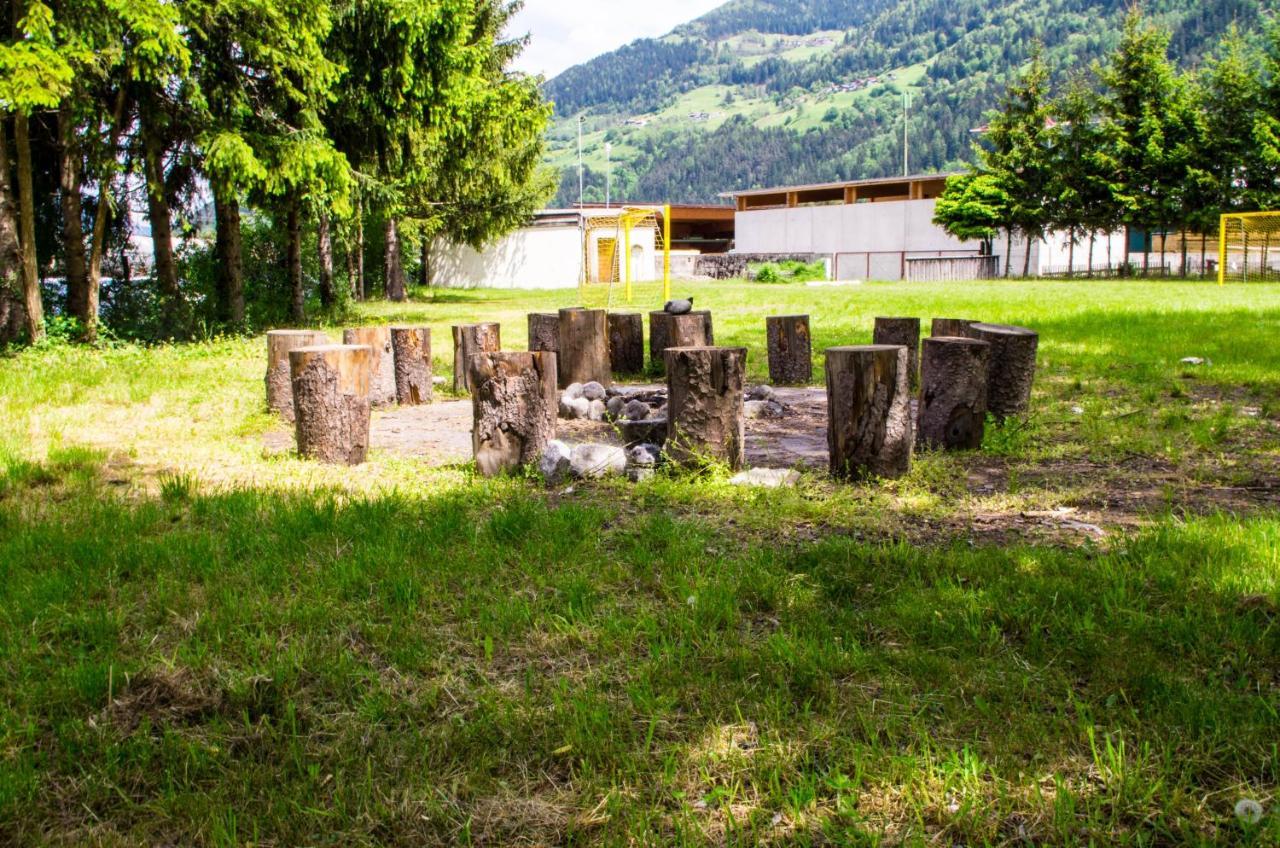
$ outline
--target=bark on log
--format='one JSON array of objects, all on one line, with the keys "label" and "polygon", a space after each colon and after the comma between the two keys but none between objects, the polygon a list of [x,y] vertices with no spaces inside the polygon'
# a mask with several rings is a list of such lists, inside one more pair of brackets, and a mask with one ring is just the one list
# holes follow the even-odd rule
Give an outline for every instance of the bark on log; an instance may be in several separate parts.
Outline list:
[{"label": "bark on log", "polygon": [[921,330],[921,321],[917,318],[897,318],[877,317],[875,321],[873,343],[879,345],[904,346],[908,348],[909,357],[908,370],[911,389],[915,390],[919,384],[919,354]]},{"label": "bark on log", "polygon": [[941,337],[972,338],[970,327],[977,322],[965,319],[943,318],[936,318],[932,320],[931,337]]},{"label": "bark on log", "polygon": [[644,369],[643,316],[639,313],[610,313],[608,317],[609,352],[612,371],[619,374],[640,374]]},{"label": "bark on log", "polygon": [[528,351],[559,352],[559,313],[529,313],[528,318]]},{"label": "bark on log", "polygon": [[550,352],[484,352],[472,356],[468,363],[469,378],[473,386],[473,447],[475,459],[481,474],[488,476],[514,471],[538,460],[555,434],[557,407],[557,354]]},{"label": "bark on log", "polygon": [[607,388],[612,382],[610,361],[607,316],[606,310],[580,309],[562,309],[559,314],[559,333],[560,347],[558,359],[560,388],[564,388],[574,383],[598,382]]},{"label": "bark on log", "polygon": [[720,460],[736,471],[745,464],[744,387],[747,350],[742,348],[700,346],[669,348],[664,352],[668,386],[668,430],[667,449],[674,462],[689,465],[699,465]]},{"label": "bark on log", "polygon": [[268,408],[292,422],[295,418],[290,359],[290,352],[299,348],[329,344],[329,338],[323,333],[314,331],[276,330],[267,333],[267,367],[265,379],[266,395]]},{"label": "bark on log", "polygon": [[345,345],[366,346],[372,349],[370,386],[369,393],[371,403],[375,406],[388,405],[396,401],[396,377],[390,328],[386,327],[365,327],[345,330],[343,340]]},{"label": "bark on log", "polygon": [[659,374],[665,373],[665,350],[674,347],[706,347],[712,344],[708,336],[710,325],[709,313],[701,312],[682,315],[673,315],[664,311],[650,312],[650,337],[649,346],[651,367]]},{"label": "bark on log", "polygon": [[808,385],[812,380],[812,350],[810,330],[810,319],[808,315],[772,316],[766,318],[766,328],[770,381],[776,385]]},{"label": "bark on log", "polygon": [[977,449],[982,445],[987,407],[988,366],[991,348],[987,342],[954,337],[924,339],[922,361],[922,388],[919,411],[919,444],[931,447],[956,450]]},{"label": "bark on log", "polygon": [[499,323],[478,323],[480,324],[457,325],[452,327],[454,354],[453,388],[455,393],[468,393],[473,390],[469,380],[468,363],[471,357],[478,354],[496,352],[501,349],[500,327]]},{"label": "bark on log", "polygon": [[1024,415],[1029,411],[1036,370],[1036,359],[1038,348],[1038,334],[1026,328],[982,323],[972,325],[970,331],[974,337],[991,344],[988,378],[988,410],[999,420]]},{"label": "bark on log", "polygon": [[368,453],[371,406],[369,395],[371,380],[373,353],[367,346],[337,345],[322,345],[295,349],[289,353],[296,418],[297,447],[300,456],[334,464],[356,465],[365,462]]},{"label": "bark on log", "polygon": [[431,344],[431,330],[426,327],[406,327],[399,326],[390,328],[394,361],[394,374],[397,402],[401,405],[418,405],[431,403],[433,399]]},{"label": "bark on log", "polygon": [[711,311],[707,310],[697,311],[689,313],[692,315],[697,315],[702,317],[704,321],[704,335],[706,340],[705,344],[710,347],[715,345],[712,315]]},{"label": "bark on log", "polygon": [[838,347],[826,350],[826,372],[828,407],[828,440],[831,474],[837,478],[858,480],[870,477],[899,478],[910,471],[914,440],[911,416],[909,372],[910,356],[906,345],[878,345]]}]

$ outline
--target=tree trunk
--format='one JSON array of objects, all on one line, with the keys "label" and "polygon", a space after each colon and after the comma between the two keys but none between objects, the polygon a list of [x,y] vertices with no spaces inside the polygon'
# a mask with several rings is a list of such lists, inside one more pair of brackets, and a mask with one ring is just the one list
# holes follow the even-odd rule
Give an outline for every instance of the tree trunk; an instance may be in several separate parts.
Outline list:
[{"label": "tree trunk", "polygon": [[385,282],[385,294],[388,300],[396,302],[403,302],[407,300],[407,296],[397,219],[389,216],[385,222],[384,278]]},{"label": "tree trunk", "polygon": [[431,241],[424,232],[420,246],[419,267],[419,284],[422,289],[430,288],[432,284],[431,263]]},{"label": "tree trunk", "polygon": [[1087,278],[1093,279],[1094,273],[1093,263],[1096,245],[1096,231],[1090,233],[1090,238],[1088,254],[1088,269],[1086,274]]},{"label": "tree trunk", "polygon": [[289,357],[292,350],[304,347],[329,345],[330,341],[324,333],[311,331],[278,330],[267,332],[267,369],[265,379],[266,395],[268,409],[279,414],[289,421],[294,421],[295,413],[293,400],[291,366]]},{"label": "tree trunk", "polygon": [[361,346],[327,345],[297,349],[290,353],[291,374],[296,416],[297,447],[300,456],[332,464],[359,465],[367,460],[371,411],[369,388],[371,355],[368,348]]},{"label": "tree trunk", "polygon": [[919,411],[918,442],[923,446],[956,450],[979,449],[982,444],[986,419],[990,345],[983,341],[950,337],[925,339],[923,343],[921,383],[922,387]]},{"label": "tree trunk", "polygon": [[1076,231],[1074,227],[1069,228],[1069,258],[1067,275],[1068,279],[1073,279],[1075,275],[1074,261],[1076,246]]},{"label": "tree trunk", "polygon": [[931,337],[946,337],[967,338],[971,337],[971,327],[978,322],[965,319],[943,318],[933,318],[931,326]]},{"label": "tree trunk", "polygon": [[233,325],[244,324],[246,313],[243,268],[243,248],[239,202],[236,193],[219,181],[215,181],[213,187],[216,227],[216,237],[215,250],[218,262],[216,271],[219,299],[219,315],[222,320]]},{"label": "tree trunk", "polygon": [[1011,275],[1012,257],[1012,228],[1006,230],[1006,250],[1005,261],[1004,276],[1007,280]]},{"label": "tree trunk", "polygon": [[711,346],[715,346],[712,314],[709,310],[691,312],[690,314],[703,317],[704,326],[703,332],[706,339],[706,345]]},{"label": "tree trunk", "polygon": [[559,352],[559,313],[529,313],[527,317],[528,323],[528,351]]},{"label": "tree trunk", "polygon": [[613,372],[620,374],[640,374],[644,369],[644,359],[643,316],[639,313],[610,313],[608,317],[608,336],[610,364]]},{"label": "tree trunk", "polygon": [[806,315],[766,316],[766,334],[770,381],[776,385],[808,385],[812,380],[812,348],[810,328],[810,317]]},{"label": "tree trunk", "polygon": [[364,207],[362,197],[357,193],[357,199],[355,223],[356,229],[355,277],[353,294],[358,301],[366,301],[367,295],[365,260]]},{"label": "tree trunk", "polygon": [[559,336],[560,346],[558,360],[560,389],[575,383],[597,382],[607,387],[612,383],[606,310],[566,309],[559,312]]},{"label": "tree trunk", "polygon": [[500,324],[496,323],[481,323],[479,324],[457,325],[452,327],[454,350],[454,374],[453,389],[455,393],[472,392],[473,388],[469,379],[468,364],[471,357],[481,353],[499,352],[501,348]]},{"label": "tree trunk", "polygon": [[1030,276],[1030,267],[1032,240],[1029,234],[1025,234],[1026,246],[1024,257],[1023,279],[1028,279]]},{"label": "tree trunk", "polygon": [[477,353],[468,363],[467,379],[473,386],[473,452],[480,473],[486,477],[516,471],[538,460],[555,434],[557,410],[557,355],[550,352],[506,352],[489,351]]},{"label": "tree trunk", "polygon": [[[91,339],[96,336],[99,308],[103,258],[106,248],[106,235],[109,222],[116,213],[112,208],[109,198],[113,180],[111,165],[103,166],[98,182],[98,194],[96,199],[90,244],[87,277],[87,302],[86,311],[92,318],[89,335]],[[117,156],[121,136],[125,128],[125,113],[128,101],[127,86],[121,85],[116,94],[111,119],[110,141],[108,151],[112,157]],[[122,271],[127,283],[129,274],[127,258],[122,248]]]},{"label": "tree trunk", "polygon": [[673,315],[664,311],[650,312],[650,337],[649,346],[651,369],[659,374],[665,373],[665,349],[672,347],[696,347],[709,346],[711,341],[708,337],[709,321],[704,313],[691,313],[684,315]]},{"label": "tree trunk", "polygon": [[909,385],[910,349],[904,345],[837,347],[826,350],[826,373],[828,408],[828,440],[831,474],[837,478],[860,479],[871,477],[896,478],[903,476],[910,470],[913,442]]},{"label": "tree trunk", "polygon": [[1201,235],[1201,252],[1200,250],[1201,266],[1200,275],[1203,279],[1206,275],[1207,253],[1207,234],[1203,233]]},{"label": "tree trunk", "polygon": [[709,347],[668,347],[664,354],[668,388],[668,427],[667,451],[674,462],[694,466],[721,461],[736,471],[745,464],[744,386],[747,352],[746,348]]},{"label": "tree trunk", "polygon": [[44,335],[44,317],[37,263],[35,236],[35,218],[33,176],[28,116],[19,110],[14,116],[17,175],[19,206],[19,237],[21,249],[24,304],[28,337],[33,343],[42,339]]},{"label": "tree trunk", "polygon": [[1026,328],[980,323],[972,327],[973,337],[990,344],[989,365],[988,410],[999,419],[1023,415],[1029,410],[1036,369],[1036,358],[1038,347],[1038,334]]},{"label": "tree trunk", "polygon": [[389,405],[395,401],[397,392],[394,357],[390,329],[383,326],[348,329],[344,331],[343,344],[350,346],[366,346],[371,349],[369,387],[368,391],[370,402],[375,406]]},{"label": "tree trunk", "polygon": [[153,275],[161,293],[171,310],[178,305],[180,298],[177,269],[173,245],[170,207],[168,200],[164,169],[164,144],[149,120],[144,115],[143,122],[144,150],[144,165],[148,206],[148,216],[152,232],[154,259]]},{"label": "tree trunk", "polygon": [[1184,227],[1181,231],[1181,277],[1185,279],[1189,276],[1189,260],[1187,231]]},{"label": "tree trunk", "polygon": [[80,152],[76,136],[76,122],[70,105],[64,102],[58,113],[60,200],[62,219],[64,264],[68,313],[81,322],[86,338],[92,340],[95,335],[96,313],[91,315],[89,309],[88,275],[83,225],[82,190]]},{"label": "tree trunk", "polygon": [[322,306],[326,310],[332,308],[336,302],[336,291],[334,283],[334,258],[330,216],[326,210],[321,210],[318,215],[317,223],[318,254],[320,267],[319,290]]},{"label": "tree trunk", "polygon": [[915,390],[919,384],[919,356],[921,329],[921,321],[917,318],[881,318],[877,317],[874,324],[873,341],[874,345],[905,346],[908,351],[907,372],[911,389]]},{"label": "tree trunk", "polygon": [[391,337],[393,350],[396,397],[399,404],[405,406],[431,403],[433,399],[433,389],[431,347],[431,330],[426,327],[398,327],[391,327]]},{"label": "tree trunk", "polygon": [[348,291],[352,300],[357,302],[360,298],[357,286],[356,264],[355,250],[349,241],[344,239],[344,256],[346,269],[347,285]]},{"label": "tree trunk", "polygon": [[302,268],[302,248],[299,203],[295,198],[289,198],[287,202],[286,217],[286,272],[291,294],[291,318],[298,323],[305,323],[305,292]]},{"label": "tree trunk", "polygon": [[15,341],[21,334],[25,325],[25,309],[22,297],[22,268],[23,254],[18,234],[19,228],[17,207],[11,182],[11,164],[8,152],[8,121],[6,116],[0,115],[0,346]]}]

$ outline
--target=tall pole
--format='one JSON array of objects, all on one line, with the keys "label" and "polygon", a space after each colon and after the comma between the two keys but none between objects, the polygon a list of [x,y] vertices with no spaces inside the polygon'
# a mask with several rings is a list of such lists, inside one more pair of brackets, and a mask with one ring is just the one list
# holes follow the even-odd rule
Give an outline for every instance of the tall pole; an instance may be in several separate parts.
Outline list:
[{"label": "tall pole", "polygon": [[584,174],[583,157],[582,140],[583,124],[585,120],[585,116],[579,116],[578,123],[578,166],[579,188],[579,199],[578,204],[580,209],[582,208],[584,191]]},{"label": "tall pole", "polygon": [[611,143],[606,142],[605,146],[606,166],[606,209],[610,208],[611,202]]},{"label": "tall pole", "polygon": [[903,98],[903,174],[904,178],[910,175],[909,166],[909,135],[908,116],[910,105],[910,93],[904,93]]}]

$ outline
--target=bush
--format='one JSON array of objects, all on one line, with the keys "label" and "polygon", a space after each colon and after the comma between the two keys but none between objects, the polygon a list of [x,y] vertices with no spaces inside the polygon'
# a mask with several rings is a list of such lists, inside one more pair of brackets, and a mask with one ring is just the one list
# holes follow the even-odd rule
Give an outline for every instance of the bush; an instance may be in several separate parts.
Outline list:
[{"label": "bush", "polygon": [[824,262],[804,263],[793,259],[779,263],[767,263],[756,267],[753,274],[749,270],[749,276],[753,276],[756,281],[762,283],[804,282],[821,281],[826,280],[826,267]]}]

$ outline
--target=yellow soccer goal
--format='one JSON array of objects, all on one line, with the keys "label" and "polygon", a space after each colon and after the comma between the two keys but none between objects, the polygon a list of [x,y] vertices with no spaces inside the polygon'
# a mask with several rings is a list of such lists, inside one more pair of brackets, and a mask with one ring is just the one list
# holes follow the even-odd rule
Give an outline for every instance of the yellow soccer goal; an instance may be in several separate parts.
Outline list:
[{"label": "yellow soccer goal", "polygon": [[669,299],[670,269],[670,207],[652,206],[636,206],[611,209],[593,209],[586,212],[583,219],[583,245],[584,255],[582,284],[601,283],[610,285],[610,299],[612,303],[612,287],[616,284],[623,286],[627,303],[631,301],[633,283],[663,281],[665,298]]},{"label": "yellow soccer goal", "polygon": [[1280,281],[1280,212],[1273,211],[1222,215],[1221,221],[1218,276],[1220,284],[1230,281],[1237,282]]}]

